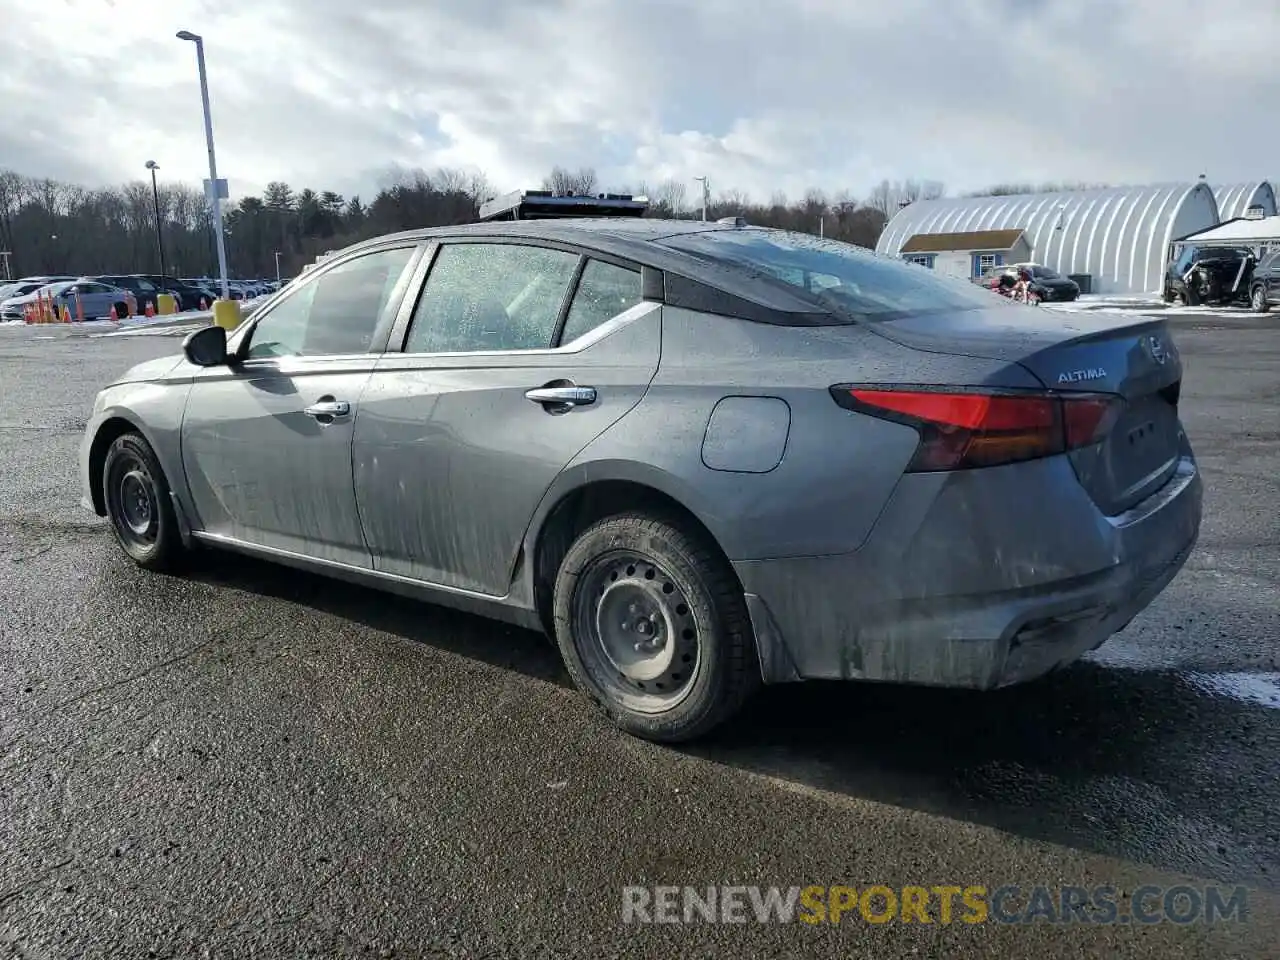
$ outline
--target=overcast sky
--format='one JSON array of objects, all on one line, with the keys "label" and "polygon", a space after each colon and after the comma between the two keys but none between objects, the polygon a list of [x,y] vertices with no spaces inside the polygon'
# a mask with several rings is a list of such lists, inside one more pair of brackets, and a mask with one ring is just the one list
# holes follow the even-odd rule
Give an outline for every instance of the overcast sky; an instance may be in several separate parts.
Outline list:
[{"label": "overcast sky", "polygon": [[480,168],[499,189],[534,186],[552,165],[595,166],[605,187],[630,186],[667,177],[709,176],[714,190],[740,189],[761,200],[779,188],[796,198],[810,185],[862,194],[883,177],[941,179],[952,193],[1004,181],[1084,180],[1123,183],[1192,179],[1204,171],[1212,183],[1280,177],[1280,2],[1264,0],[797,0],[0,0],[0,168],[96,185],[143,177],[145,160],[156,159],[164,178],[198,183],[208,173],[193,45],[173,38],[183,28],[205,37],[219,170],[238,195],[273,180],[369,197],[388,165]]}]

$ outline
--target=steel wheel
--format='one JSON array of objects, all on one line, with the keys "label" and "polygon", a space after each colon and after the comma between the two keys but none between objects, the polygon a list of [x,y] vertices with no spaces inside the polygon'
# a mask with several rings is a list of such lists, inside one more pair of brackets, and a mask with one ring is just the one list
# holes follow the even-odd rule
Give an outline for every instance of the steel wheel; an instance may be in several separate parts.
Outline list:
[{"label": "steel wheel", "polygon": [[597,557],[582,571],[572,601],[572,621],[583,663],[597,684],[629,709],[644,713],[668,711],[687,697],[700,667],[698,628],[688,600],[669,573],[659,563],[637,552],[614,550]]},{"label": "steel wheel", "polygon": [[148,467],[139,456],[131,452],[122,454],[113,461],[106,485],[108,513],[121,539],[142,549],[149,549],[157,543],[159,528],[159,498],[155,482]]}]

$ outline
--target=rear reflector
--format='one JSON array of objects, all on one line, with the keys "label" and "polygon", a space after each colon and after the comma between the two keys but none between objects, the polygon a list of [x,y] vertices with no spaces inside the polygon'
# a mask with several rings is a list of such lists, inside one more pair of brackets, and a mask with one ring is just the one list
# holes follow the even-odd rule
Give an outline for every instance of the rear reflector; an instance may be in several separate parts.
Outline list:
[{"label": "rear reflector", "polygon": [[898,389],[841,385],[830,388],[835,401],[847,409],[916,427],[921,441],[908,468],[909,472],[942,471],[994,466],[1051,456],[1099,442],[1107,435],[1122,403],[1119,397],[1101,394],[1075,395],[1001,391],[997,392]]}]

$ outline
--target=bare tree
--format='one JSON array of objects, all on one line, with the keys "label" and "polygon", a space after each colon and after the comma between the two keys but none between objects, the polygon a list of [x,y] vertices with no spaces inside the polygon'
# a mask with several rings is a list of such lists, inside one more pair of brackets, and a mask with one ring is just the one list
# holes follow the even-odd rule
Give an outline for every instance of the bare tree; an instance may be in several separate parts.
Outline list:
[{"label": "bare tree", "polygon": [[596,192],[598,180],[595,170],[589,167],[582,167],[575,173],[563,167],[557,166],[543,179],[542,188],[561,195],[571,195],[576,196],[591,195]]}]

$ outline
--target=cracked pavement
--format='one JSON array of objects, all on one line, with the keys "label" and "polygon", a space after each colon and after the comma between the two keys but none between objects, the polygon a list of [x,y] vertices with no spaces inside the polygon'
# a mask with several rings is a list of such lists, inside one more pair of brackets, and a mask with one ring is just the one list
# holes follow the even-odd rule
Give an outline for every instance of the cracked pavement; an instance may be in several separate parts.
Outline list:
[{"label": "cracked pavement", "polygon": [[[208,556],[181,577],[147,574],[126,563],[102,522],[79,510],[75,454],[97,388],[132,363],[177,350],[174,337],[91,338],[22,327],[0,329],[0,917],[0,957],[500,957],[704,956],[1275,957],[1280,860],[1280,332],[1274,317],[1183,318],[1173,324],[1187,367],[1183,414],[1207,480],[1206,519],[1199,546],[1184,572],[1145,614],[1086,661],[1042,683],[989,695],[820,683],[770,690],[718,737],[679,751],[618,735],[569,688],[551,644],[515,628],[239,558]],[[1206,926],[864,924],[622,925],[624,884],[987,884],[1169,885],[1185,880],[1250,886],[1249,923]]]}]

